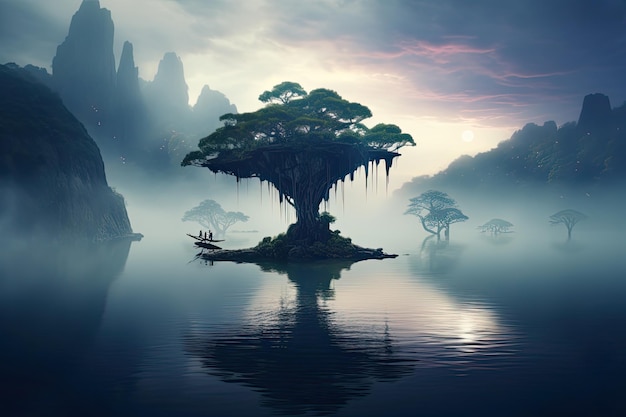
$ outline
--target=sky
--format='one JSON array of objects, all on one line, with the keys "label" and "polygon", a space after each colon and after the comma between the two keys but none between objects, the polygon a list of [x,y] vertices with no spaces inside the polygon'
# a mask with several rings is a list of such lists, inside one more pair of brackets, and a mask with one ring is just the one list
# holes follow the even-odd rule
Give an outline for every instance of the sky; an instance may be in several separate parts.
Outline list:
[{"label": "sky", "polygon": [[[176,52],[183,60],[192,106],[204,84],[225,94],[241,113],[260,109],[259,94],[283,81],[297,81],[308,91],[317,88],[333,89],[346,99],[368,105],[374,116],[365,124],[394,123],[413,136],[418,146],[403,150],[393,174],[399,182],[421,175],[436,173],[462,154],[472,155],[489,150],[529,122],[556,121],[558,125],[577,120],[584,95],[601,91],[609,96],[614,107],[626,101],[626,0],[299,0],[132,0],[100,0],[101,6],[110,10],[115,24],[115,52],[118,62],[124,40],[132,42],[140,77],[151,81],[165,52]],[[83,0],[0,0],[0,63],[32,64],[50,69],[58,45],[66,38],[71,18]]]}]

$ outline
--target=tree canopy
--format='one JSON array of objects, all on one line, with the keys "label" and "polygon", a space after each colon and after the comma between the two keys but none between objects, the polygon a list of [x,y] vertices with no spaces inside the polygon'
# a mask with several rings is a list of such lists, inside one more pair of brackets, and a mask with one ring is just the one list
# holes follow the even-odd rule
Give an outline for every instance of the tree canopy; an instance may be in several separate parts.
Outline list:
[{"label": "tree canopy", "polygon": [[[187,155],[181,164],[208,167],[211,171],[225,173],[241,178],[255,178],[272,183],[278,189],[280,201],[285,201],[296,209],[297,226],[292,231],[300,238],[310,238],[316,241],[324,237],[317,234],[320,225],[319,206],[323,199],[328,199],[330,188],[363,165],[367,170],[370,164],[384,161],[387,174],[400,147],[416,145],[411,135],[402,132],[398,126],[390,124],[379,124],[370,129],[362,122],[373,115],[366,106],[343,99],[337,92],[322,88],[307,93],[297,82],[283,82],[258,97],[267,104],[257,111],[239,114],[230,113],[221,116],[224,126],[199,141],[199,150]],[[326,229],[329,222],[324,222]]]},{"label": "tree canopy", "polygon": [[250,217],[240,212],[227,212],[222,208],[220,204],[213,200],[209,199],[203,201],[197,206],[187,211],[182,218],[183,221],[194,221],[206,228],[215,230],[217,236],[224,236],[227,230],[233,225],[238,222],[247,222]]},{"label": "tree canopy", "polygon": [[571,209],[566,209],[558,212],[550,216],[550,223],[554,225],[562,224],[566,227],[568,234],[568,240],[571,240],[572,231],[575,225],[582,220],[586,219],[588,217],[586,215],[578,211]]},{"label": "tree canopy", "polygon": [[294,143],[301,145],[323,141],[356,144],[367,147],[371,150],[382,150],[395,151],[404,146],[415,144],[411,135],[402,132],[398,126],[391,124],[379,124],[370,129],[361,122],[373,115],[366,106],[345,100],[334,91],[321,88],[307,93],[298,83],[284,82],[260,95],[259,99],[268,105],[254,112],[238,114],[228,113],[219,118],[225,125],[212,134],[200,140],[199,145],[200,150],[187,155],[181,165],[195,165],[206,166],[207,159],[219,154],[223,158],[227,156],[244,158],[244,154],[263,146]]},{"label": "tree canopy", "polygon": [[417,216],[420,220],[424,230],[439,237],[443,230],[448,238],[451,224],[468,220],[468,218],[457,206],[456,201],[447,194],[443,192],[435,190],[429,190],[416,197],[410,199],[410,204],[405,214],[409,214]]},{"label": "tree canopy", "polygon": [[482,232],[489,232],[495,235],[501,233],[508,233],[513,226],[513,224],[505,220],[497,218],[495,218],[478,227]]}]

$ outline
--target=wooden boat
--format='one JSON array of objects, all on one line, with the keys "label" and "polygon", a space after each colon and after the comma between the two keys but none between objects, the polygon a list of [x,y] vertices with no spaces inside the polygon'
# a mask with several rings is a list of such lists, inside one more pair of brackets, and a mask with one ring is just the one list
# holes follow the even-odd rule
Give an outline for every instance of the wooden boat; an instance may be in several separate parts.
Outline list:
[{"label": "wooden boat", "polygon": [[188,234],[186,235],[196,240],[197,241],[193,243],[197,246],[205,249],[216,250],[223,249],[213,244],[215,242],[222,242],[225,240],[221,240],[207,239],[203,237]]},{"label": "wooden boat", "polygon": [[202,248],[212,250],[217,250],[222,249],[222,248],[212,244],[207,241],[198,241],[193,243],[195,244],[195,245]]}]

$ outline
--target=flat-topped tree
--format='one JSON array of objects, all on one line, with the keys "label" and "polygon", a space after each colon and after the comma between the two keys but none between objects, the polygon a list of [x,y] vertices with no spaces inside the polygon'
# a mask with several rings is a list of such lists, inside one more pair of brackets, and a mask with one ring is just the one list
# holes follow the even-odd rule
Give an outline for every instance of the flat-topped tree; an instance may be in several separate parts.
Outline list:
[{"label": "flat-topped tree", "polygon": [[578,211],[571,209],[566,209],[558,212],[550,216],[550,222],[552,225],[563,224],[567,228],[568,236],[568,241],[571,240],[572,232],[573,228],[578,222],[587,218],[586,215]]},{"label": "flat-topped tree", "polygon": [[221,118],[225,125],[199,142],[199,150],[188,154],[181,165],[193,165],[242,178],[256,178],[271,183],[279,192],[279,198],[295,208],[297,222],[289,227],[287,237],[307,243],[326,240],[330,237],[329,222],[320,220],[319,207],[323,200],[328,200],[330,189],[339,181],[343,181],[349,174],[352,181],[355,171],[363,165],[368,173],[369,166],[384,161],[387,175],[399,148],[415,144],[411,136],[402,132],[399,127],[389,124],[379,124],[370,129],[361,122],[371,116],[370,110],[363,105],[345,100],[335,92],[327,89],[317,89],[307,93],[298,83],[284,82],[260,95],[259,100],[267,104],[255,112],[236,114],[225,114]]}]

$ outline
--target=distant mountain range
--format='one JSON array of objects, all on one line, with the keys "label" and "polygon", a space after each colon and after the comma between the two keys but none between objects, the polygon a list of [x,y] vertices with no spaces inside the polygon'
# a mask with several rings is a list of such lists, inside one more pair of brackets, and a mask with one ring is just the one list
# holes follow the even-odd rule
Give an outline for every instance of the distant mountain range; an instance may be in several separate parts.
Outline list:
[{"label": "distant mountain range", "polygon": [[141,80],[134,62],[133,45],[125,41],[117,70],[115,66],[114,45],[114,24],[109,10],[101,8],[99,0],[84,0],[72,18],[67,37],[58,47],[52,63],[52,74],[41,68],[28,65],[24,68],[37,79],[58,93],[67,107],[85,126],[100,148],[108,165],[116,163],[135,164],[161,171],[170,166],[179,166],[184,155],[196,148],[199,138],[206,136],[220,126],[219,117],[226,113],[236,113],[237,109],[224,94],[205,86],[193,107],[189,105],[188,87],[186,83],[182,60],[173,52],[165,53],[154,79],[150,81]]},{"label": "distant mountain range", "polygon": [[462,156],[454,161],[444,170],[432,176],[417,177],[403,186],[400,193],[414,193],[428,189],[497,190],[544,184],[571,186],[605,184],[626,178],[626,104],[612,109],[608,96],[597,93],[585,96],[578,121],[567,123],[559,127],[552,120],[540,125],[529,123],[495,148],[472,157]]}]

